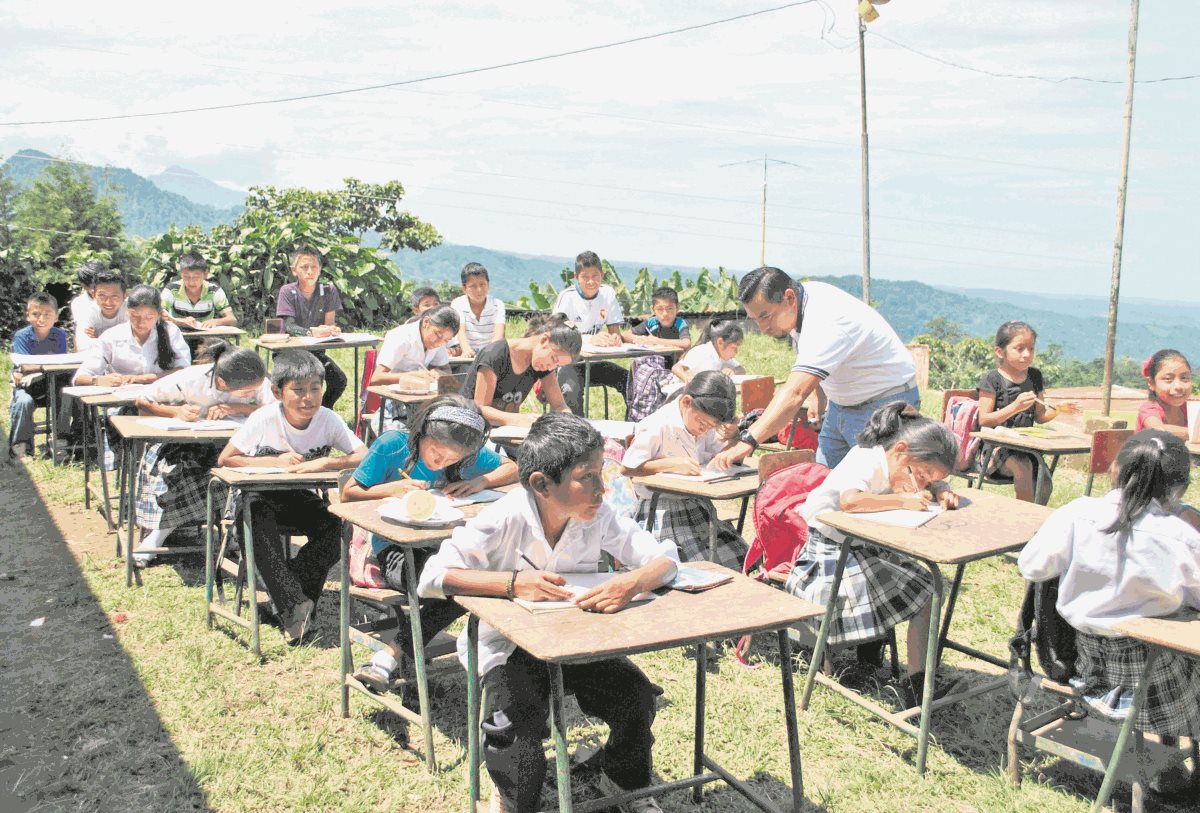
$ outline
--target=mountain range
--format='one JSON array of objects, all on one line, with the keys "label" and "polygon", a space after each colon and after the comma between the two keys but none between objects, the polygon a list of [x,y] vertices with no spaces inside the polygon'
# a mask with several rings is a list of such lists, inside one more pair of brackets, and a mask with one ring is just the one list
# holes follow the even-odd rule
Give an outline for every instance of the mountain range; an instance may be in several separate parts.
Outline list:
[{"label": "mountain range", "polygon": [[[872,294],[876,305],[905,341],[925,331],[930,319],[941,316],[958,324],[969,335],[990,337],[1005,320],[1023,319],[1039,330],[1039,345],[1059,344],[1068,358],[1091,359],[1104,354],[1108,300],[1099,296],[1054,295],[986,289],[961,289],[930,286],[919,282],[873,279]],[[85,166],[99,192],[115,197],[128,234],[137,237],[151,237],[174,225],[194,224],[206,229],[234,219],[241,209],[241,195],[184,167],[174,166],[147,178],[125,168]],[[529,281],[558,283],[561,271],[572,263],[572,258],[518,253],[467,245],[446,243],[424,252],[403,250],[393,255],[404,276],[413,281],[458,283],[460,270],[467,261],[481,262],[491,273],[493,294],[509,302],[529,292]],[[1129,298],[1121,300],[1117,353],[1140,359],[1168,345],[1195,354],[1200,347],[1200,303]],[[35,150],[20,150],[3,163],[3,172],[20,186],[28,186],[55,157]],[[631,281],[639,268],[646,266],[659,278],[675,270],[691,276],[701,269],[616,260],[611,262],[624,280]],[[861,279],[855,276],[819,278],[858,296],[861,292]]]}]

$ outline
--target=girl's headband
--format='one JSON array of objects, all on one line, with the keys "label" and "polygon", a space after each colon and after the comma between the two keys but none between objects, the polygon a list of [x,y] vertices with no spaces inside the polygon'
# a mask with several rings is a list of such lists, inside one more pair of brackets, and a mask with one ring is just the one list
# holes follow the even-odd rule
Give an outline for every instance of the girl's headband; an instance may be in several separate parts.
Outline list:
[{"label": "girl's headband", "polygon": [[452,422],[470,427],[482,433],[485,431],[485,422],[483,417],[480,413],[455,406],[448,405],[435,408],[427,419]]},{"label": "girl's headband", "polygon": [[1153,356],[1146,359],[1143,363],[1141,370],[1143,377],[1149,379],[1150,377],[1150,373]]}]

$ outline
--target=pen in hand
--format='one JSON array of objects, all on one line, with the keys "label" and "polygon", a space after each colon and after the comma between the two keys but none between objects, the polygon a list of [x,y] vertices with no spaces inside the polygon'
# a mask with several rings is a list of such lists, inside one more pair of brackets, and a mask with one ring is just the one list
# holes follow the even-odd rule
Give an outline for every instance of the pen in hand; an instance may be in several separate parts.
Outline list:
[{"label": "pen in hand", "polygon": [[539,570],[538,566],[537,566],[523,551],[519,553],[520,558],[526,562],[533,570]]}]

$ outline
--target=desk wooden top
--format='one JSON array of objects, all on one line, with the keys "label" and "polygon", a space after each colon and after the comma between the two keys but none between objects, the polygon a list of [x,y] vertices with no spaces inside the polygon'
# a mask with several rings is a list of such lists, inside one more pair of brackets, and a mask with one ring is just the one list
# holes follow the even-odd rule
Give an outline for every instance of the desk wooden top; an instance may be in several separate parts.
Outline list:
[{"label": "desk wooden top", "polygon": [[[702,497],[714,500],[737,499],[756,493],[760,486],[757,470],[736,477],[708,482],[685,480],[670,475],[658,474],[633,478],[634,484],[664,494]],[[756,470],[759,461],[757,457],[744,459],[743,464]]]},{"label": "desk wooden top", "polygon": [[181,334],[186,338],[221,337],[232,337],[245,335],[245,330],[234,326],[221,326],[204,329],[200,329],[178,326],[180,330]]},{"label": "desk wooden top", "polygon": [[957,492],[966,504],[956,510],[942,513],[920,528],[912,529],[886,525],[862,519],[862,515],[838,511],[819,515],[819,520],[843,532],[886,548],[939,564],[959,564],[1021,549],[1052,513],[1051,508],[1021,501],[1004,495],[973,489],[964,489]]},{"label": "desk wooden top", "polygon": [[339,338],[335,341],[324,341],[318,342],[304,341],[302,337],[290,337],[283,341],[275,341],[265,342],[257,338],[252,341],[256,348],[264,348],[274,352],[291,349],[318,350],[345,348],[373,347],[382,342],[381,338],[373,336],[369,338],[357,338],[349,340]]},{"label": "desk wooden top", "polygon": [[735,574],[732,582],[698,594],[671,590],[652,601],[635,605],[614,614],[589,613],[575,608],[533,614],[516,603],[500,598],[454,596],[455,601],[502,634],[505,638],[542,660],[562,663],[586,661],[676,647],[697,641],[724,638],[787,627],[823,615],[824,608],[712,563],[692,562],[687,566]]},{"label": "desk wooden top", "polygon": [[206,431],[184,430],[166,430],[140,423],[140,416],[111,416],[109,422],[122,438],[129,440],[146,440],[158,442],[185,443],[212,443],[226,441],[232,437],[237,430],[229,429]]},{"label": "desk wooden top", "polygon": [[282,488],[307,488],[334,487],[338,485],[340,471],[330,471],[311,473],[290,473],[286,472],[266,473],[251,473],[237,468],[217,467],[210,470],[212,476],[230,486],[249,490],[255,487],[262,487],[274,490]]},{"label": "desk wooden top", "polygon": [[679,349],[666,347],[651,349],[627,349],[616,347],[610,348],[590,346],[586,341],[580,354],[580,360],[637,358],[643,356],[668,354]]},{"label": "desk wooden top", "polygon": [[96,394],[81,396],[76,396],[85,406],[94,407],[104,407],[132,405],[143,396],[138,394],[98,393]]},{"label": "desk wooden top", "polygon": [[71,362],[69,363],[43,364],[38,364],[34,365],[28,364],[18,365],[23,372],[39,372],[57,374],[76,371],[82,366],[82,362]]},{"label": "desk wooden top", "polygon": [[1200,658],[1200,615],[1193,613],[1167,618],[1143,618],[1131,620],[1117,625],[1114,629],[1119,633],[1152,644]]},{"label": "desk wooden top", "polygon": [[372,385],[367,388],[367,392],[376,395],[385,400],[411,404],[422,403],[439,395],[434,390],[421,393],[397,391],[390,385]]},{"label": "desk wooden top", "polygon": [[1194,458],[1200,458],[1200,442],[1190,442],[1186,444],[1190,455]]},{"label": "desk wooden top", "polygon": [[980,438],[989,444],[1043,453],[1060,455],[1090,453],[1092,446],[1092,437],[1067,430],[1055,430],[1054,434],[1043,436],[1027,435],[990,428],[971,433],[972,437]]},{"label": "desk wooden top", "polygon": [[[475,503],[460,507],[465,516],[464,520],[445,526],[433,528],[416,527],[383,518],[379,513],[379,507],[387,500],[377,499],[365,501],[344,502],[329,506],[330,512],[348,522],[395,544],[424,547],[439,543],[450,536],[455,528],[463,525],[492,503]],[[494,489],[503,492],[509,491],[515,486],[507,486]]]}]

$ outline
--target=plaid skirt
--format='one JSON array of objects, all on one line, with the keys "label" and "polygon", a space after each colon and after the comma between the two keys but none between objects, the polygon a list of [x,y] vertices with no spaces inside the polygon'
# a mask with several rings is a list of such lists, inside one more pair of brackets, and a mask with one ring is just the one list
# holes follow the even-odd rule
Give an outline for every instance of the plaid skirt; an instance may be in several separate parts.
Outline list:
[{"label": "plaid skirt", "polygon": [[[931,600],[933,593],[932,577],[926,569],[910,558],[854,538],[839,587],[838,606],[833,618],[828,640],[829,645],[857,644],[882,638],[899,623],[913,616]],[[841,545],[826,537],[814,528],[810,528],[808,540],[785,585],[788,592],[821,605],[827,605]]]},{"label": "plaid skirt", "polygon": [[655,355],[637,359],[632,362],[627,386],[626,399],[627,407],[626,420],[636,422],[649,416],[665,403],[666,398],[661,389],[662,382],[671,378],[672,374],[663,357]]},{"label": "plaid skirt", "polygon": [[206,520],[207,500],[207,489],[210,478],[209,470],[215,466],[220,450],[210,445],[173,444],[167,443],[148,446],[145,451],[138,472],[135,509],[137,526],[152,530],[200,524]]},{"label": "plaid skirt", "polygon": [[[1131,638],[1100,636],[1077,631],[1076,677],[1070,683],[1080,691],[1091,708],[1110,719],[1125,720],[1135,691],[1142,675],[1149,650],[1144,643]],[[1193,736],[1200,733],[1200,662],[1177,652],[1165,651],[1159,655],[1148,678],[1149,684],[1146,698],[1134,724],[1138,729],[1164,735]]]},{"label": "plaid skirt", "polygon": [[[648,527],[657,538],[670,540],[676,543],[681,561],[709,561],[709,550],[710,516],[715,516],[715,510],[710,501],[700,498],[660,497],[656,508],[653,524]],[[748,551],[748,545],[729,522],[716,519],[716,563],[740,571]],[[634,519],[641,526],[646,527],[650,500],[640,500],[636,507]]]}]

